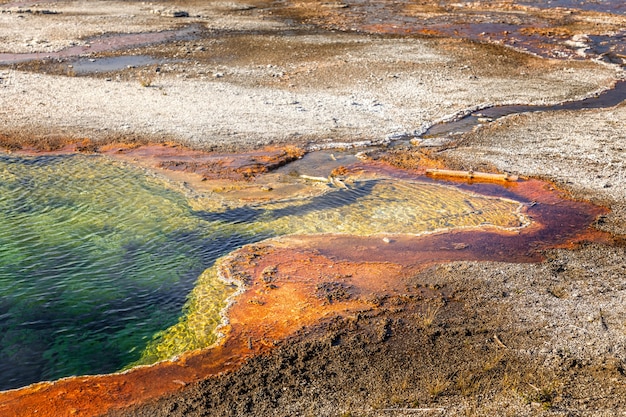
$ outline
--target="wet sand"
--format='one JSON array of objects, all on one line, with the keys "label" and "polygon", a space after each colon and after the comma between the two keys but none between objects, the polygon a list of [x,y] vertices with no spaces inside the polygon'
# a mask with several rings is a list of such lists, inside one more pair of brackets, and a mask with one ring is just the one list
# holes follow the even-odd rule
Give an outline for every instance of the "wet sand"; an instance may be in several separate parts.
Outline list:
[{"label": "wet sand", "polygon": [[[609,208],[593,222],[596,228],[611,235],[608,239],[582,238],[556,248],[540,244],[532,249],[538,258],[519,263],[506,251],[496,260],[449,260],[418,267],[412,263],[397,268],[387,264],[381,271],[402,280],[402,289],[392,291],[387,287],[375,291],[367,307],[337,312],[307,323],[294,321],[286,338],[259,344],[256,337],[236,340],[244,348],[263,346],[262,354],[237,357],[240,367],[207,379],[176,385],[176,394],[143,397],[130,408],[100,410],[116,416],[271,415],[556,415],[620,415],[626,398],[625,249],[626,199],[624,181],[626,107],[622,104],[610,108],[507,116],[421,149],[450,168],[502,172],[547,179],[573,197]],[[282,7],[262,2],[201,4],[191,2],[165,7],[130,2],[101,4],[87,12],[87,2],[42,3],[23,13],[13,5],[0,14],[3,29],[0,53],[52,53],[108,32],[153,32],[200,24],[200,38],[98,53],[90,59],[131,54],[150,55],[170,61],[163,64],[76,76],[66,60],[35,61],[0,67],[0,138],[5,147],[15,150],[23,146],[55,147],[86,138],[95,146],[118,142],[175,142],[195,148],[252,152],[268,144],[287,144],[309,149],[341,143],[382,144],[404,139],[396,148],[369,156],[390,159],[402,167],[420,159],[418,135],[434,123],[465,112],[495,104],[552,104],[589,97],[616,84],[624,71],[608,62],[558,60],[522,54],[506,47],[446,37],[426,37],[381,27],[365,27],[360,9],[333,3],[320,5],[303,2]],[[572,36],[593,26],[594,19],[608,16],[576,12],[572,20],[562,22]],[[98,415],[98,409],[83,410],[68,406],[50,410],[56,415]],[[32,409],[11,407],[7,394],[0,394],[0,406],[19,415],[31,415]],[[313,255],[340,263],[352,254],[325,254],[322,241]],[[325,287],[331,299],[350,292],[336,286]],[[81,392],[78,388],[58,395],[69,404]],[[623,28],[623,17],[611,14],[611,26]],[[450,11],[420,10],[430,16],[443,16]],[[187,10],[189,17],[171,18],[175,10]],[[566,14],[562,9],[551,12],[555,22]],[[408,289],[424,289],[424,294],[411,293]]]}]

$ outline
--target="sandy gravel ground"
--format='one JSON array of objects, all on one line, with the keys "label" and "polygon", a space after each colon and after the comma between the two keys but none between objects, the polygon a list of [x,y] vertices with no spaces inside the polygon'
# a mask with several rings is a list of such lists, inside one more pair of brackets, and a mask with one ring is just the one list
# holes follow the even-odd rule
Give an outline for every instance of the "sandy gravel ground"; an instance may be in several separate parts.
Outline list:
[{"label": "sandy gravel ground", "polygon": [[[211,3],[211,9],[188,9],[192,16],[184,24],[194,23],[210,34],[207,38],[165,46],[139,48],[136,53],[168,55],[171,61],[157,67],[139,68],[93,77],[71,76],[70,62],[55,62],[26,66],[24,72],[11,67],[0,69],[0,121],[7,132],[97,139],[143,137],[172,139],[201,147],[258,145],[277,142],[374,141],[422,132],[423,127],[469,108],[506,103],[552,103],[580,98],[612,86],[616,71],[610,67],[580,62],[565,62],[542,60],[499,48],[456,41],[416,39],[388,39],[373,36],[335,33],[303,34],[285,32],[283,23],[259,18],[256,30],[264,30],[264,36],[249,35],[250,16],[234,15],[221,3]],[[3,28],[0,52],[56,50],[107,30],[112,33],[171,29],[182,24],[181,20],[153,14],[160,6],[146,6],[139,3],[95,3],[72,2],[44,4],[37,7],[58,10],[59,14],[0,13]],[[210,12],[230,22],[229,33],[214,33],[216,23]],[[130,25],[119,16],[134,16]],[[29,19],[37,19],[37,23],[25,25]]]},{"label": "sandy gravel ground", "polygon": [[[525,114],[506,117],[463,136],[457,144],[437,152],[451,167],[466,169],[494,169],[551,180],[576,197],[608,206],[612,211],[596,223],[599,228],[615,235],[616,244],[583,244],[579,248],[551,250],[542,264],[517,264],[465,262],[436,266],[415,279],[451,290],[463,302],[454,309],[443,309],[432,326],[416,331],[408,318],[390,307],[382,316],[353,318],[351,322],[324,323],[319,326],[343,336],[342,346],[312,338],[306,331],[268,357],[252,359],[242,370],[186,388],[182,394],[113,415],[485,415],[616,416],[626,410],[626,245],[626,170],[626,106],[587,111]],[[100,140],[136,139],[173,140],[198,148],[249,148],[271,143],[321,144],[368,141],[380,143],[399,137],[411,138],[433,123],[463,111],[503,103],[535,104],[580,99],[611,87],[622,74],[614,67],[590,62],[552,61],[521,54],[506,48],[449,40],[327,32],[271,17],[269,3],[148,4],[136,2],[43,2],[22,13],[16,5],[0,6],[0,53],[53,52],[105,32],[159,31],[197,23],[204,36],[191,40],[97,55],[92,59],[139,52],[168,59],[165,63],[143,68],[126,68],[113,72],[79,77],[67,70],[71,61],[0,66],[0,135],[19,138],[51,136]],[[390,338],[370,337],[383,321],[391,329]],[[171,10],[188,10],[187,20],[171,18]]]},{"label": "sandy gravel ground", "polygon": [[[309,77],[316,77],[317,68],[310,73],[290,81],[294,87],[261,85],[273,76],[264,68],[254,73],[252,68],[237,67],[227,69],[254,86],[221,80],[182,80],[174,76],[159,76],[150,88],[142,87],[139,81],[110,81],[81,77],[69,77],[11,71],[2,73],[4,80],[0,98],[2,124],[15,130],[104,139],[112,135],[134,137],[173,138],[195,146],[208,147],[224,145],[253,146],[271,143],[322,141],[383,141],[389,137],[409,135],[441,119],[471,107],[497,103],[547,103],[581,97],[610,85],[614,73],[610,69],[589,67],[576,70],[560,63],[544,72],[543,68],[534,70],[533,79],[523,75],[508,77],[502,74],[472,78],[472,72],[481,73],[480,67],[468,71],[464,60],[458,60],[451,54],[438,52],[428,41],[393,41],[355,38],[346,41],[354,44],[348,50],[314,65],[318,67],[333,66],[332,72],[345,79],[346,84],[337,85],[334,79],[329,80],[328,85],[298,88]],[[322,44],[331,41],[327,36],[313,40]],[[504,69],[513,71],[517,64],[511,63]]]}]

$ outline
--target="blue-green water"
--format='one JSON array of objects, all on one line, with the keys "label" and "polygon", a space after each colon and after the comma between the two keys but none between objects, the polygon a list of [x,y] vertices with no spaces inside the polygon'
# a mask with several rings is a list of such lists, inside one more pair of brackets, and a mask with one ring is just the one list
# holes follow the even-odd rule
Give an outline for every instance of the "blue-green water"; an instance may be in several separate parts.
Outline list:
[{"label": "blue-green water", "polygon": [[421,182],[385,179],[353,182],[349,187],[334,189],[308,200],[292,200],[234,208],[220,213],[192,210],[185,195],[166,182],[139,169],[97,156],[50,156],[26,158],[0,155],[0,391],[65,376],[114,372],[134,364],[147,364],[211,344],[226,296],[232,292],[210,269],[217,259],[244,245],[278,235],[330,233],[369,235],[384,233],[421,233],[459,227],[482,227],[486,224],[506,228],[522,227],[525,223],[518,211],[519,202],[472,195],[454,188]]},{"label": "blue-green water", "polygon": [[143,349],[155,332],[176,323],[186,298],[198,276],[219,256],[259,236],[237,234],[233,229],[224,235],[220,222],[202,220],[189,209],[183,196],[140,171],[96,157],[76,156],[50,156],[34,158],[0,157],[0,390],[70,375],[112,372],[139,358]]}]

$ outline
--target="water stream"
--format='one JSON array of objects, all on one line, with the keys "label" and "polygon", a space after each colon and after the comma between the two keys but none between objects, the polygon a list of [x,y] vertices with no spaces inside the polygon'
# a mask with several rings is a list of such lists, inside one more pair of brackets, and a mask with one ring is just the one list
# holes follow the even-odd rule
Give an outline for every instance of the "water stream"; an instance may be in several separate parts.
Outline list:
[{"label": "water stream", "polygon": [[605,108],[613,107],[626,99],[626,81],[621,81],[616,83],[615,87],[602,93],[595,97],[591,97],[583,100],[568,102],[556,105],[517,105],[495,106],[483,109],[458,118],[455,120],[439,123],[432,126],[424,133],[420,137],[424,139],[445,138],[450,136],[468,132],[480,125],[508,115],[529,112],[546,112],[568,110],[579,110]]},{"label": "water stream", "polygon": [[[164,42],[169,42],[194,39],[200,36],[201,28],[197,25],[190,25],[179,29],[166,31],[122,34],[107,34],[87,39],[80,44],[63,49],[59,51],[51,52],[17,53],[0,53],[0,65],[11,65],[25,62],[43,60],[58,60],[72,58],[99,53],[138,47],[146,45],[152,45]],[[131,56],[125,58],[129,64],[132,60]],[[142,65],[139,63],[133,63],[133,65]]]}]

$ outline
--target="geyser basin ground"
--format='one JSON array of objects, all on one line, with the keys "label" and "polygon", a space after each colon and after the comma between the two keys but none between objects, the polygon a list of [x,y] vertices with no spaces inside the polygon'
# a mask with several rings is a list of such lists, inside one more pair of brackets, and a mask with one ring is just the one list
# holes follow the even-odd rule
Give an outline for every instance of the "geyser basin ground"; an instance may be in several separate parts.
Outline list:
[{"label": "geyser basin ground", "polygon": [[[185,237],[185,244],[198,247],[176,254],[189,256],[193,265],[195,250],[205,254],[199,260],[209,263],[222,255],[229,255],[203,273],[184,305],[172,303],[184,312],[174,326],[151,327],[157,336],[151,340],[144,336],[118,368],[128,364],[151,363],[176,356],[184,359],[108,376],[74,378],[3,393],[3,411],[22,415],[20,410],[38,408],[42,416],[68,407],[88,415],[108,409],[111,389],[115,389],[115,408],[122,396],[133,402],[158,396],[186,384],[240,365],[245,358],[270,350],[274,344],[297,331],[339,313],[375,308],[379,297],[408,291],[404,279],[434,262],[477,259],[525,262],[539,261],[538,249],[594,237],[586,228],[604,209],[564,199],[549,184],[530,180],[501,185],[434,182],[416,172],[399,170],[379,163],[358,163],[341,170],[344,175],[313,197],[271,199],[241,206],[239,202],[218,211],[194,210],[187,204],[185,195],[170,182],[140,175],[142,171],[125,167],[99,156],[4,157],[7,188],[23,198],[19,180],[31,178],[32,198],[43,198],[47,204],[29,204],[3,193],[5,205],[19,213],[27,206],[41,208],[43,219],[31,223],[48,225],[50,210],[78,209],[77,213],[69,214],[67,227],[108,220],[122,228],[120,235],[96,236],[96,249],[102,240],[122,241],[122,259],[128,256],[130,248],[144,246],[140,241],[131,246],[122,240],[127,233],[140,240],[139,234],[122,229],[128,223],[89,206],[95,202],[77,203],[81,196],[110,204],[110,193],[116,188],[115,175],[136,181],[141,204],[133,205],[142,215],[155,216],[163,229],[163,237],[148,236],[146,240],[162,249],[168,234]],[[89,396],[60,396],[55,406],[40,408],[39,401],[54,395],[48,390],[71,392],[75,383],[85,387],[93,383],[100,387]],[[228,325],[220,330],[226,335],[218,346],[206,350],[216,339],[214,332],[220,321],[226,296],[234,291],[233,284],[243,290],[226,313]],[[124,267],[114,289],[123,290],[124,282],[137,274]],[[71,175],[64,177],[70,185],[74,177],[82,179],[76,188],[66,184],[54,192],[67,169]],[[136,324],[126,322],[121,307],[110,312],[127,325],[122,337]],[[109,310],[100,307],[105,314],[96,325],[87,323],[87,327],[116,328],[105,321]],[[271,239],[230,252],[235,247],[285,233],[293,237]],[[149,310],[157,307],[158,296],[151,299],[140,294]],[[94,294],[84,296],[100,306],[103,288]],[[84,236],[70,235],[78,242],[97,233],[86,231]],[[154,201],[140,193],[146,191],[163,200]],[[147,263],[147,271],[151,271],[149,250],[145,248]],[[125,186],[123,195],[131,193],[135,185]],[[56,356],[73,356],[73,352],[59,351]],[[292,175],[293,183],[308,182]],[[164,206],[173,216],[164,219]],[[84,212],[94,216],[81,221]],[[57,239],[63,238],[63,231],[57,229]],[[165,374],[173,383],[162,383]],[[198,195],[193,195],[193,204],[198,205]],[[316,182],[305,187],[320,188]],[[184,288],[173,292],[186,295]],[[113,188],[97,192],[102,186]],[[86,342],[95,342],[86,334]],[[92,186],[95,192],[84,192]],[[119,208],[106,208],[117,213]],[[38,179],[41,187],[33,186]]]},{"label": "geyser basin ground", "polygon": [[[420,129],[448,116],[493,104],[551,104],[581,98],[611,87],[621,75],[611,66],[582,61],[596,56],[605,62],[624,62],[623,18],[614,13],[580,12],[608,5],[623,7],[623,1],[543,1],[521,8],[518,2],[439,2],[422,6],[416,2],[268,2],[263,0],[222,2],[167,2],[191,13],[189,18],[171,18],[158,6],[132,2],[98,2],[80,0],[64,2],[21,2],[22,13],[13,1],[0,6],[0,53],[54,52],[120,33],[159,32],[199,23],[205,26],[200,38],[97,54],[86,58],[148,55],[168,60],[163,66],[126,69],[96,76],[75,74],[67,68],[72,61],[35,61],[0,69],[0,139],[27,139],[36,144],[54,144],[68,137],[97,139],[168,138],[198,146],[251,147],[268,141],[320,145],[332,140],[345,142],[414,136]],[[431,414],[500,416],[574,414],[614,417],[625,409],[625,249],[623,245],[585,244],[573,250],[547,250],[541,263],[478,262],[464,261],[431,266],[407,279],[408,287],[439,287],[453,302],[434,299],[428,309],[415,297],[371,297],[381,308],[364,313],[342,314],[279,344],[277,349],[247,362],[241,369],[180,388],[180,381],[160,380],[182,390],[166,398],[126,411],[125,416],[245,415],[252,417],[307,415],[415,415],[413,408],[432,408]],[[578,197],[611,207],[611,212],[597,220],[597,228],[624,236],[626,201],[624,179],[626,106],[611,109],[511,116],[465,134],[458,143],[437,154],[455,169],[492,170],[494,165],[502,171],[545,178]],[[460,41],[459,36],[535,50],[543,55],[575,57],[581,61],[539,59],[500,46]],[[264,184],[224,191],[231,196],[269,196]],[[70,415],[76,390],[58,393],[67,401],[55,415]],[[421,30],[444,38],[425,38],[404,33]],[[298,185],[273,188],[275,193],[307,189]],[[113,386],[109,395],[124,394]],[[377,34],[391,29],[393,36]],[[570,8],[542,9],[556,5]]]}]

